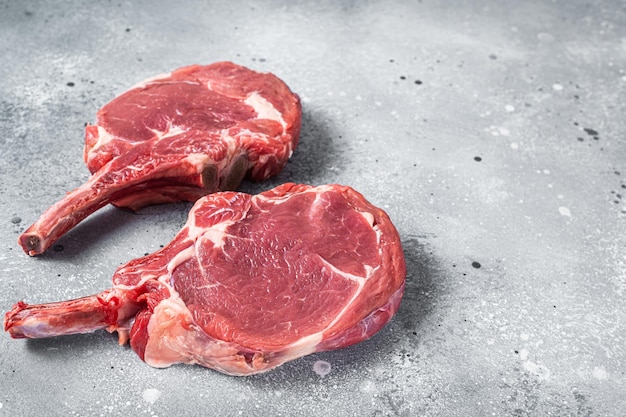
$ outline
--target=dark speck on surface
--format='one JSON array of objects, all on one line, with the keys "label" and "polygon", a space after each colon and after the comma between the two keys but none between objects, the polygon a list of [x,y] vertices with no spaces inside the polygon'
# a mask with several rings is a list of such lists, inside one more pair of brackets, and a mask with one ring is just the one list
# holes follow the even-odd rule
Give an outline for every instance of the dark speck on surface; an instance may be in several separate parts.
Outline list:
[{"label": "dark speck on surface", "polygon": [[476,268],[477,269],[481,268],[481,264],[479,262],[475,261],[471,263],[472,267]]},{"label": "dark speck on surface", "polygon": [[591,128],[584,128],[584,131],[591,136],[597,136],[600,134],[597,131]]},{"label": "dark speck on surface", "polygon": [[475,158],[474,156],[474,160],[478,162],[482,161],[482,158],[480,156],[476,156]]},{"label": "dark speck on surface", "polygon": [[20,217],[16,216],[12,218],[11,221],[13,224],[17,224],[21,223],[22,219]]},{"label": "dark speck on surface", "polygon": [[75,85],[75,83],[73,82],[67,82],[67,83],[66,85],[70,87],[76,86]]},{"label": "dark speck on surface", "polygon": [[422,84],[422,81],[420,80],[415,80],[415,84],[420,85]]}]

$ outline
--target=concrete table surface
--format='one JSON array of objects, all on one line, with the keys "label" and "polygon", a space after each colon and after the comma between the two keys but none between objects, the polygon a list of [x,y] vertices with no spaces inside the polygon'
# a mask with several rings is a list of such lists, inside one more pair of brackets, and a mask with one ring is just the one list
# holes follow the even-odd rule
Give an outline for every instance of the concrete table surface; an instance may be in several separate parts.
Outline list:
[{"label": "concrete table surface", "polygon": [[[189,203],[149,207],[135,214],[107,207],[81,224],[44,255],[31,259],[16,245],[17,237],[50,205],[89,177],[82,160],[83,130],[100,106],[138,81],[184,65],[228,60],[279,76],[302,97],[304,112],[301,142],[284,172],[266,183],[243,183],[240,190],[255,193],[287,181],[315,184],[340,183],[351,185],[388,212],[401,234],[408,267],[406,295],[394,320],[369,341],[346,349],[311,355],[256,377],[231,377],[193,365],[153,370],[106,331],[34,341],[12,340],[4,331],[0,337],[0,416],[167,416],[180,415],[261,416],[626,416],[626,5],[618,1],[342,1],[65,1],[61,2],[1,0],[0,5],[0,310],[7,311],[18,299],[33,303],[75,298],[109,288],[112,272],[121,264],[169,242],[186,218]],[[330,372],[322,377],[313,366],[318,360],[330,363]]]}]

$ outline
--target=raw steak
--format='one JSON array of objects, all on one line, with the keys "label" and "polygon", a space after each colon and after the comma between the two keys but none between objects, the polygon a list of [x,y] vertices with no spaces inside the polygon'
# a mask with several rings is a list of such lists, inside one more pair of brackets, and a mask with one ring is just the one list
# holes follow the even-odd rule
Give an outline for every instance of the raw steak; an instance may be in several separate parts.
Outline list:
[{"label": "raw steak", "polygon": [[41,254],[57,239],[93,212],[109,203],[134,210],[150,204],[180,201],[194,201],[210,192],[235,189],[246,175],[255,180],[265,180],[281,171],[297,144],[301,122],[301,107],[299,99],[282,81],[272,74],[261,74],[227,61],[206,66],[188,66],[143,82],[117,97],[98,111],[96,124],[86,127],[84,159],[92,176],[88,181],[48,209],[19,239],[20,246],[30,255]]},{"label": "raw steak", "polygon": [[266,371],[288,361],[314,352],[341,348],[367,339],[383,327],[397,310],[404,290],[405,262],[398,234],[386,213],[367,202],[361,194],[346,186],[330,185],[316,187],[292,184],[285,184],[255,196],[233,192],[222,192],[209,195],[196,202],[184,227],[167,246],[151,255],[131,261],[117,270],[113,277],[113,288],[92,296],[69,301],[37,305],[18,303],[5,316],[5,329],[15,338],[37,338],[105,329],[118,332],[121,345],[129,339],[131,347],[149,365],[162,368],[175,363],[199,364],[231,375],[246,375]]}]

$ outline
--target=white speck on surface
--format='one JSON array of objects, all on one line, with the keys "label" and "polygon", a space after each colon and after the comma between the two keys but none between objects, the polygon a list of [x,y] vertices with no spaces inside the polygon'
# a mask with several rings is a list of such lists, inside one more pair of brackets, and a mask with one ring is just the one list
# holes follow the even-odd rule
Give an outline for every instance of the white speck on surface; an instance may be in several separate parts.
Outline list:
[{"label": "white speck on surface", "polygon": [[510,147],[515,150],[519,149],[519,144],[516,142],[514,142],[510,144]]},{"label": "white speck on surface", "polygon": [[313,365],[313,371],[317,374],[323,377],[331,372],[331,365],[329,362],[321,360],[317,360]]},{"label": "white speck on surface", "polygon": [[161,391],[157,389],[153,388],[148,388],[143,391],[142,396],[143,400],[148,403],[150,404],[154,404],[161,396]]},{"label": "white speck on surface", "polygon": [[541,381],[549,379],[550,373],[549,369],[546,366],[534,363],[534,362],[528,360],[524,362],[523,367],[525,370],[534,375]]},{"label": "white speck on surface", "polygon": [[593,371],[592,372],[592,376],[596,379],[600,380],[604,380],[608,379],[608,373],[603,366],[598,366],[600,367],[594,367]]},{"label": "white speck on surface", "polygon": [[530,352],[526,349],[523,349],[519,350],[519,355],[521,360],[527,360],[529,353]]},{"label": "white speck on surface", "polygon": [[505,110],[508,112],[513,112],[515,111],[515,107],[513,105],[507,104],[509,105],[505,105]]},{"label": "white speck on surface", "polygon": [[558,83],[556,83],[552,85],[553,90],[558,91],[562,91],[564,87],[562,87],[564,86]]},{"label": "white speck on surface", "polygon": [[485,131],[489,132],[494,136],[509,136],[510,134],[510,130],[504,127],[500,127],[492,125],[488,127],[490,128],[486,128]]},{"label": "white speck on surface", "polygon": [[554,37],[552,34],[545,32],[541,32],[537,34],[537,36],[538,40],[549,43],[554,41]]},{"label": "white speck on surface", "polygon": [[571,217],[571,212],[569,208],[562,206],[561,205],[558,209],[559,212],[562,216]]},{"label": "white speck on surface", "polygon": [[372,393],[376,392],[376,383],[373,381],[369,379],[365,379],[359,386],[359,390],[362,392],[367,393]]},{"label": "white speck on surface", "polygon": [[626,82],[626,76],[622,76],[621,80],[625,82]]}]

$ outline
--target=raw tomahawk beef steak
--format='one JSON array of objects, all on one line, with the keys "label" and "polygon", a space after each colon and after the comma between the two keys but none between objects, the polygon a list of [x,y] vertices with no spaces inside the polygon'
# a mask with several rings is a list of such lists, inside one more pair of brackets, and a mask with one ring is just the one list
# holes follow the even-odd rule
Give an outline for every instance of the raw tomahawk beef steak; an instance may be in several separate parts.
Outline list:
[{"label": "raw tomahawk beef steak", "polygon": [[19,239],[20,246],[30,255],[41,254],[58,238],[90,214],[109,203],[134,210],[150,204],[180,201],[194,201],[210,192],[235,189],[246,175],[255,180],[265,180],[281,171],[297,144],[301,122],[301,105],[299,99],[282,81],[272,74],[261,74],[227,61],[206,66],[189,66],[145,81],[117,97],[98,111],[96,123],[86,127],[84,159],[92,175],[88,181],[48,209]]},{"label": "raw tomahawk beef steak", "polygon": [[91,331],[102,328],[119,333],[121,344],[130,339],[131,348],[149,365],[162,368],[175,363],[198,364],[234,375],[246,375],[266,371],[288,361],[314,352],[341,348],[367,339],[383,327],[397,310],[404,290],[405,262],[398,234],[387,215],[349,187],[336,185],[314,186],[285,184],[255,196],[233,192],[221,192],[209,195],[196,202],[184,227],[169,244],[159,251],[121,266],[113,276],[113,288],[92,296],[69,301],[37,305],[18,303],[5,316],[5,329],[15,338],[36,338]]}]

